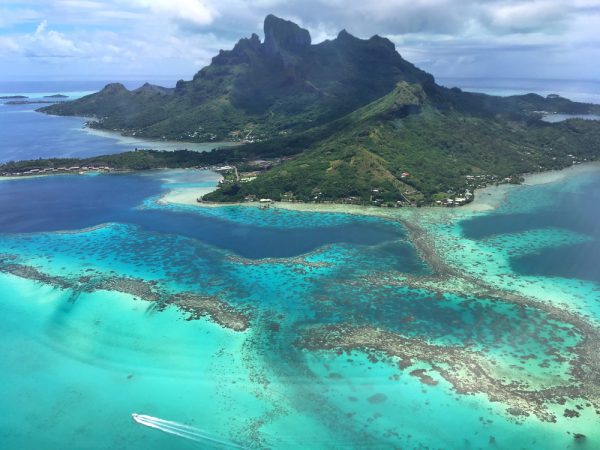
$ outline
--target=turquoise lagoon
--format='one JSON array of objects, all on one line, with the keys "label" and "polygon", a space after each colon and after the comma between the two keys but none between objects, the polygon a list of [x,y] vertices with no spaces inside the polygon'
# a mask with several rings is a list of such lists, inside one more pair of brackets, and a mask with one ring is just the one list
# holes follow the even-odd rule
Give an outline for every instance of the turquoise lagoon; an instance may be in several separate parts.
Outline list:
[{"label": "turquoise lagoon", "polygon": [[[599,448],[600,425],[591,402],[598,400],[574,379],[573,368],[578,366],[578,346],[586,339],[577,320],[558,316],[542,305],[556,305],[597,328],[599,316],[597,211],[587,206],[600,194],[600,171],[592,169],[553,183],[512,188],[499,208],[484,212],[457,210],[387,211],[377,216],[240,207],[205,208],[157,202],[169,188],[203,188],[216,181],[211,172],[178,171],[96,176],[60,176],[0,182],[0,254],[2,258],[0,317],[2,357],[0,361],[0,442],[8,449],[67,448],[267,448]],[[448,368],[427,353],[400,369],[401,356],[380,350],[375,343],[359,348],[308,348],[298,343],[314,329],[328,326],[382,330],[418,342],[475,353],[493,366],[491,374],[500,386],[516,382],[527,393],[564,386],[577,387],[572,396],[540,403],[554,418],[544,421],[531,412],[510,413],[512,404],[474,385],[471,393],[462,392],[443,371]],[[161,289],[166,296],[184,292],[213,297],[248,315],[250,327],[236,332],[206,316],[192,321],[189,313],[119,289],[86,290],[86,283],[117,278],[141,280]],[[413,244],[407,224],[414,224],[454,273],[444,278],[435,273],[425,252]],[[132,412],[174,422],[158,430],[133,422]],[[522,296],[529,303],[519,304],[502,293]],[[420,369],[430,377],[428,382],[418,376]]]},{"label": "turquoise lagoon", "polygon": [[[169,171],[91,176],[59,176],[0,181],[0,449],[96,449],[289,448],[592,449],[600,447],[600,390],[598,355],[600,316],[600,211],[600,169],[591,165],[570,170],[546,183],[479,192],[478,205],[501,195],[494,208],[367,210],[313,212],[233,206],[213,208],[164,203],[160,198],[171,189],[209,189],[220,177],[207,171]],[[3,133],[0,161],[31,157],[105,154],[154,144],[82,131],[83,119],[37,115],[32,105],[0,105]],[[246,317],[247,329],[234,328],[211,308],[195,314],[174,301],[184,295],[218,302]],[[57,85],[40,90],[24,85],[9,92],[82,94]],[[337,332],[311,346],[305,342],[325,329]],[[150,416],[153,428],[134,422],[132,412]],[[380,340],[359,341],[373,332]],[[358,329],[354,342],[342,340]],[[81,84],[79,91],[99,88]],[[406,340],[404,346],[388,336]]]},{"label": "turquoise lagoon", "polygon": [[[220,142],[197,143],[139,139],[121,136],[117,133],[93,130],[84,126],[89,119],[78,117],[60,117],[37,113],[36,109],[46,105],[41,103],[21,104],[10,104],[11,99],[0,99],[0,122],[2,129],[2,143],[0,147],[0,163],[14,160],[59,157],[86,157],[130,151],[140,148],[148,148],[171,151],[181,149],[196,151],[208,151],[214,148],[232,144]],[[27,101],[49,101],[44,95],[52,95],[53,91],[33,92],[20,90],[16,92],[0,93],[0,95],[24,95],[28,97]],[[67,91],[59,91],[70,100],[92,93],[94,91]],[[0,90],[4,87],[0,84]]]}]

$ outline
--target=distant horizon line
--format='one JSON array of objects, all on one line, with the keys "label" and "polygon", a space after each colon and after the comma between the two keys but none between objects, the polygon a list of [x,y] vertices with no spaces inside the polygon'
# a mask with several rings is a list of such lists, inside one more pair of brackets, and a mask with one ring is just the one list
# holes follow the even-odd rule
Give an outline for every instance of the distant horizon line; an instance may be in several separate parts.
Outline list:
[{"label": "distant horizon line", "polygon": [[[96,78],[64,78],[42,79],[0,79],[0,83],[7,84],[40,83],[67,82],[118,82],[122,81],[127,82],[145,82],[148,80],[172,80],[174,84],[181,79],[190,79],[194,76],[183,77],[179,75],[146,75],[108,75],[104,77]],[[497,77],[475,76],[454,76],[434,75],[436,80],[494,80],[517,81],[572,81],[600,83],[600,80],[591,78],[573,78],[551,77]]]}]

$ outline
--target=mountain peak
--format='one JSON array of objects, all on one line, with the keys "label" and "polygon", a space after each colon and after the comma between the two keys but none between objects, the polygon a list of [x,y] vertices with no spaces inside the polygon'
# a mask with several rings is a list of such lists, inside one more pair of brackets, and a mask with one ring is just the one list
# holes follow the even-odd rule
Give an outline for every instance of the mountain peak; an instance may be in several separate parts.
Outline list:
[{"label": "mountain peak", "polygon": [[342,39],[355,38],[345,29],[343,29],[338,33],[337,38],[338,39]]},{"label": "mountain peak", "polygon": [[130,92],[137,94],[166,94],[170,93],[175,90],[171,88],[167,88],[146,82],[138,88]]},{"label": "mountain peak", "polygon": [[[117,84],[107,87],[98,95],[48,109],[63,114],[70,110],[76,115],[92,115],[103,117],[103,121],[95,126],[110,129],[135,129],[137,136],[168,136],[175,139],[213,139],[214,135],[221,139],[237,138],[248,123],[256,121],[261,124],[251,133],[255,139],[264,140],[280,132],[290,133],[319,125],[340,117],[389,93],[399,81],[431,85],[433,78],[403,59],[395,50],[391,42],[378,36],[368,39],[360,39],[343,30],[336,38],[312,46],[309,32],[291,21],[268,15],[264,21],[264,41],[256,34],[240,39],[231,50],[222,50],[212,60],[211,64],[197,72],[191,81],[179,81],[174,89],[147,85],[131,91]],[[435,85],[426,91],[435,94]]]},{"label": "mountain peak", "polygon": [[382,44],[395,51],[395,44],[387,38],[383,37],[380,36],[376,34],[369,39],[369,41],[374,42],[376,42]]},{"label": "mountain peak", "polygon": [[128,92],[127,88],[122,84],[120,83],[108,83],[100,92],[107,94],[113,94],[117,93]]},{"label": "mountain peak", "polygon": [[309,32],[296,24],[290,21],[279,18],[271,14],[265,18],[264,25],[264,32],[265,36],[264,45],[266,51],[270,54],[280,54],[284,51],[295,53],[308,48],[311,44],[311,38]]}]

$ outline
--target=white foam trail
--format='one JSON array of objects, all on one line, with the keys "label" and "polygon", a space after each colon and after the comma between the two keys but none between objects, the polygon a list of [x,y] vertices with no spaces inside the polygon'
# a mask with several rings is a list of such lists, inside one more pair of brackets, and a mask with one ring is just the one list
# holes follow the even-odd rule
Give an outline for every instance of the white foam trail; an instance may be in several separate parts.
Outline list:
[{"label": "white foam trail", "polygon": [[142,425],[173,435],[198,442],[207,441],[212,442],[226,448],[243,448],[235,444],[227,441],[225,441],[211,435],[204,430],[184,424],[147,415],[133,413],[132,417],[134,421]]}]

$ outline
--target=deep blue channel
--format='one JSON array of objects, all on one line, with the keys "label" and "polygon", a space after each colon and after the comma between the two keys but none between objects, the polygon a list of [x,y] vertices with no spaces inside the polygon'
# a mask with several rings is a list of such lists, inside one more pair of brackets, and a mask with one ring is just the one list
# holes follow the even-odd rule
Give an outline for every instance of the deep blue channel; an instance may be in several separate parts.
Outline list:
[{"label": "deep blue channel", "polygon": [[332,226],[297,228],[283,228],[248,225],[194,213],[163,210],[136,209],[145,198],[159,194],[162,190],[160,180],[129,174],[114,174],[98,176],[57,176],[0,182],[0,233],[26,233],[81,229],[111,222],[131,224],[147,231],[181,235],[227,250],[248,258],[289,257],[306,253],[326,244],[337,243],[372,245],[404,237],[399,227],[383,222],[358,220]]}]

